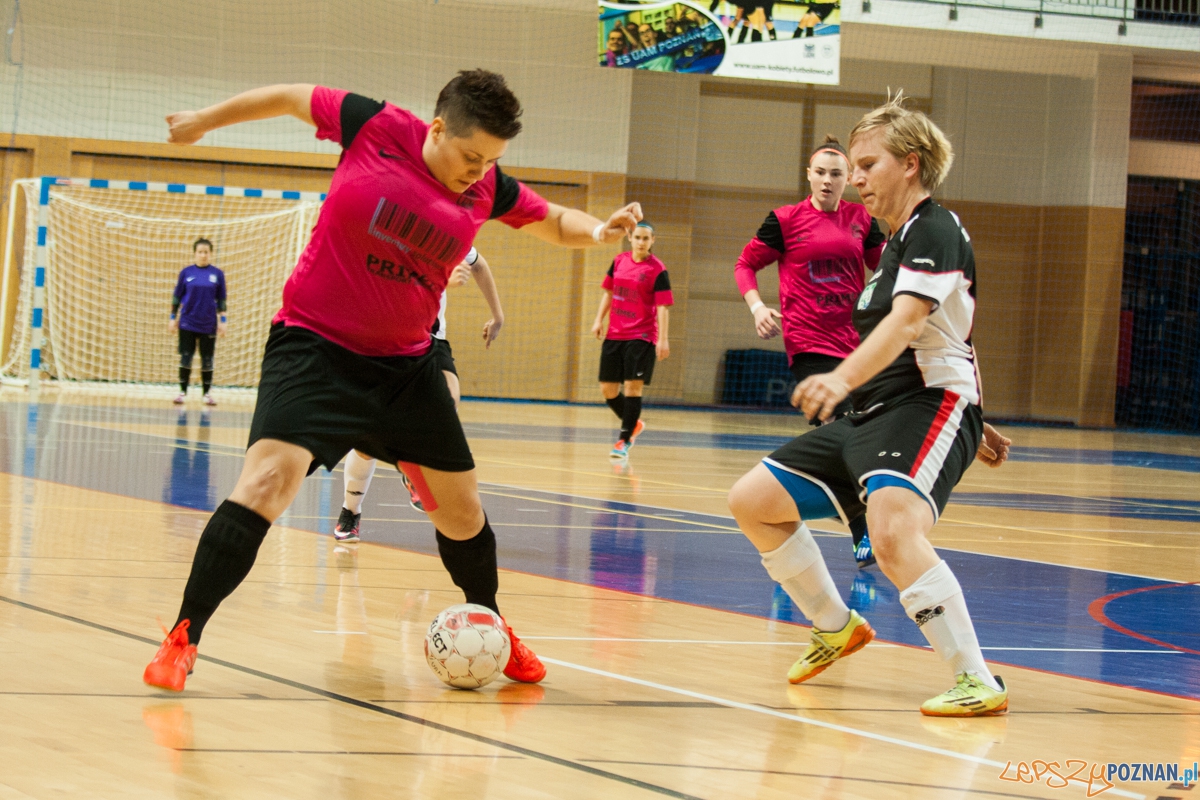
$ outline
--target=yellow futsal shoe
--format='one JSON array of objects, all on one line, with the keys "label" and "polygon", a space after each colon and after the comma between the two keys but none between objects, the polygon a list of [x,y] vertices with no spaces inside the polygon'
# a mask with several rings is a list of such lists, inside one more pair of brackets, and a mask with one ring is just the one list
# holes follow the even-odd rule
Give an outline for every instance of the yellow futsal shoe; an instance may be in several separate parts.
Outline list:
[{"label": "yellow futsal shoe", "polygon": [[971,673],[960,673],[957,677],[956,686],[948,691],[923,703],[920,709],[921,713],[928,716],[953,717],[996,716],[1006,714],[1008,709],[1008,693],[1007,688],[999,676],[993,676],[1001,688],[999,692]]},{"label": "yellow futsal shoe", "polygon": [[801,658],[796,661],[788,671],[788,681],[793,684],[798,684],[808,680],[820,673],[837,660],[858,651],[874,638],[875,632],[866,620],[855,611],[851,609],[849,622],[839,631],[820,631],[814,627],[811,632],[810,644]]}]

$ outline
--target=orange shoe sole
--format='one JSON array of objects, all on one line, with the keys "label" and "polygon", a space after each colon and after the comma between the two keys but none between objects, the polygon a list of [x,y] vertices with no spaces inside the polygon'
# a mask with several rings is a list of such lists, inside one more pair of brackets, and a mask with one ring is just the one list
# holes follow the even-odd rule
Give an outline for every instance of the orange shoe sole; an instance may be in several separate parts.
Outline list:
[{"label": "orange shoe sole", "polygon": [[855,629],[846,648],[840,656],[834,661],[819,667],[797,680],[788,679],[790,684],[797,685],[807,681],[817,676],[837,661],[856,653],[874,639],[875,631],[866,621]]},{"label": "orange shoe sole", "polygon": [[181,670],[176,667],[152,663],[144,670],[143,679],[145,684],[170,691],[177,692],[183,691],[186,680],[186,673],[180,675]]}]

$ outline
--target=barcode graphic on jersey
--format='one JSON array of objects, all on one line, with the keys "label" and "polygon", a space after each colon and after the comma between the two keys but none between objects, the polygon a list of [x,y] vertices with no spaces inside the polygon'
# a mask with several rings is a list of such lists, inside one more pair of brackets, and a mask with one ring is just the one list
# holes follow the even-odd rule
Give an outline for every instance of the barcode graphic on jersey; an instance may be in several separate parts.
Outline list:
[{"label": "barcode graphic on jersey", "polygon": [[370,225],[370,234],[395,244],[421,258],[441,264],[447,261],[461,246],[457,238],[438,228],[431,222],[385,198],[380,198]]}]

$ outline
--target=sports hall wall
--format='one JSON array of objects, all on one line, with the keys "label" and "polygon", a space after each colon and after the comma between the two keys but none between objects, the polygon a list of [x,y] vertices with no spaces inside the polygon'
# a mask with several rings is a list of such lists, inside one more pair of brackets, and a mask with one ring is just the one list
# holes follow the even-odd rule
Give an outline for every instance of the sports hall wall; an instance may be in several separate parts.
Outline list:
[{"label": "sports hall wall", "polygon": [[[374,0],[353,6],[321,0],[138,4],[123,0],[23,2],[9,62],[0,67],[0,128],[10,133],[4,164],[5,187],[15,177],[48,174],[304,189],[325,187],[337,150],[291,119],[254,123],[210,134],[202,147],[176,148],[163,144],[166,112],[207,105],[245,88],[272,82],[320,82],[387,99],[429,118],[438,89],[457,69],[481,66],[505,73],[526,107],[525,129],[504,158],[508,169],[553,199],[602,214],[626,200],[640,200],[659,231],[656,251],[670,269],[676,300],[671,322],[672,355],[656,372],[652,400],[703,404],[717,401],[726,350],[782,347],[757,340],[731,274],[738,253],[770,208],[801,199],[805,156],[826,132],[845,135],[860,115],[899,87],[944,127],[959,156],[939,199],[963,217],[976,245],[980,283],[976,335],[984,377],[988,414],[1111,426],[1117,369],[1125,186],[1132,158],[1167,160],[1168,173],[1174,153],[1130,151],[1130,83],[1137,67],[1129,50],[845,23],[841,86],[826,88],[601,69],[593,65],[595,5],[583,0]],[[592,400],[600,345],[587,334],[612,250],[568,253],[489,223],[478,242],[496,270],[509,322],[490,353],[472,345],[486,308],[472,288],[452,296],[449,324],[467,395]],[[762,276],[764,300],[778,297],[769,272]]]}]

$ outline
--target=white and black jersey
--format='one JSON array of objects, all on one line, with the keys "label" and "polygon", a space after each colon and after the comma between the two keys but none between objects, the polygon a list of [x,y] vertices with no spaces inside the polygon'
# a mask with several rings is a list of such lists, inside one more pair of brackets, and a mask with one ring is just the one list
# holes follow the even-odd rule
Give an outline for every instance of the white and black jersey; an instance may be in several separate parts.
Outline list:
[{"label": "white and black jersey", "polygon": [[863,341],[892,310],[895,295],[909,294],[935,303],[921,335],[891,364],[852,394],[855,409],[860,411],[917,390],[932,388],[948,389],[973,405],[981,403],[981,391],[971,339],[975,306],[975,263],[970,239],[957,216],[929,198],[918,204],[907,223],[887,241],[879,265],[859,298],[853,314],[853,324]]}]

